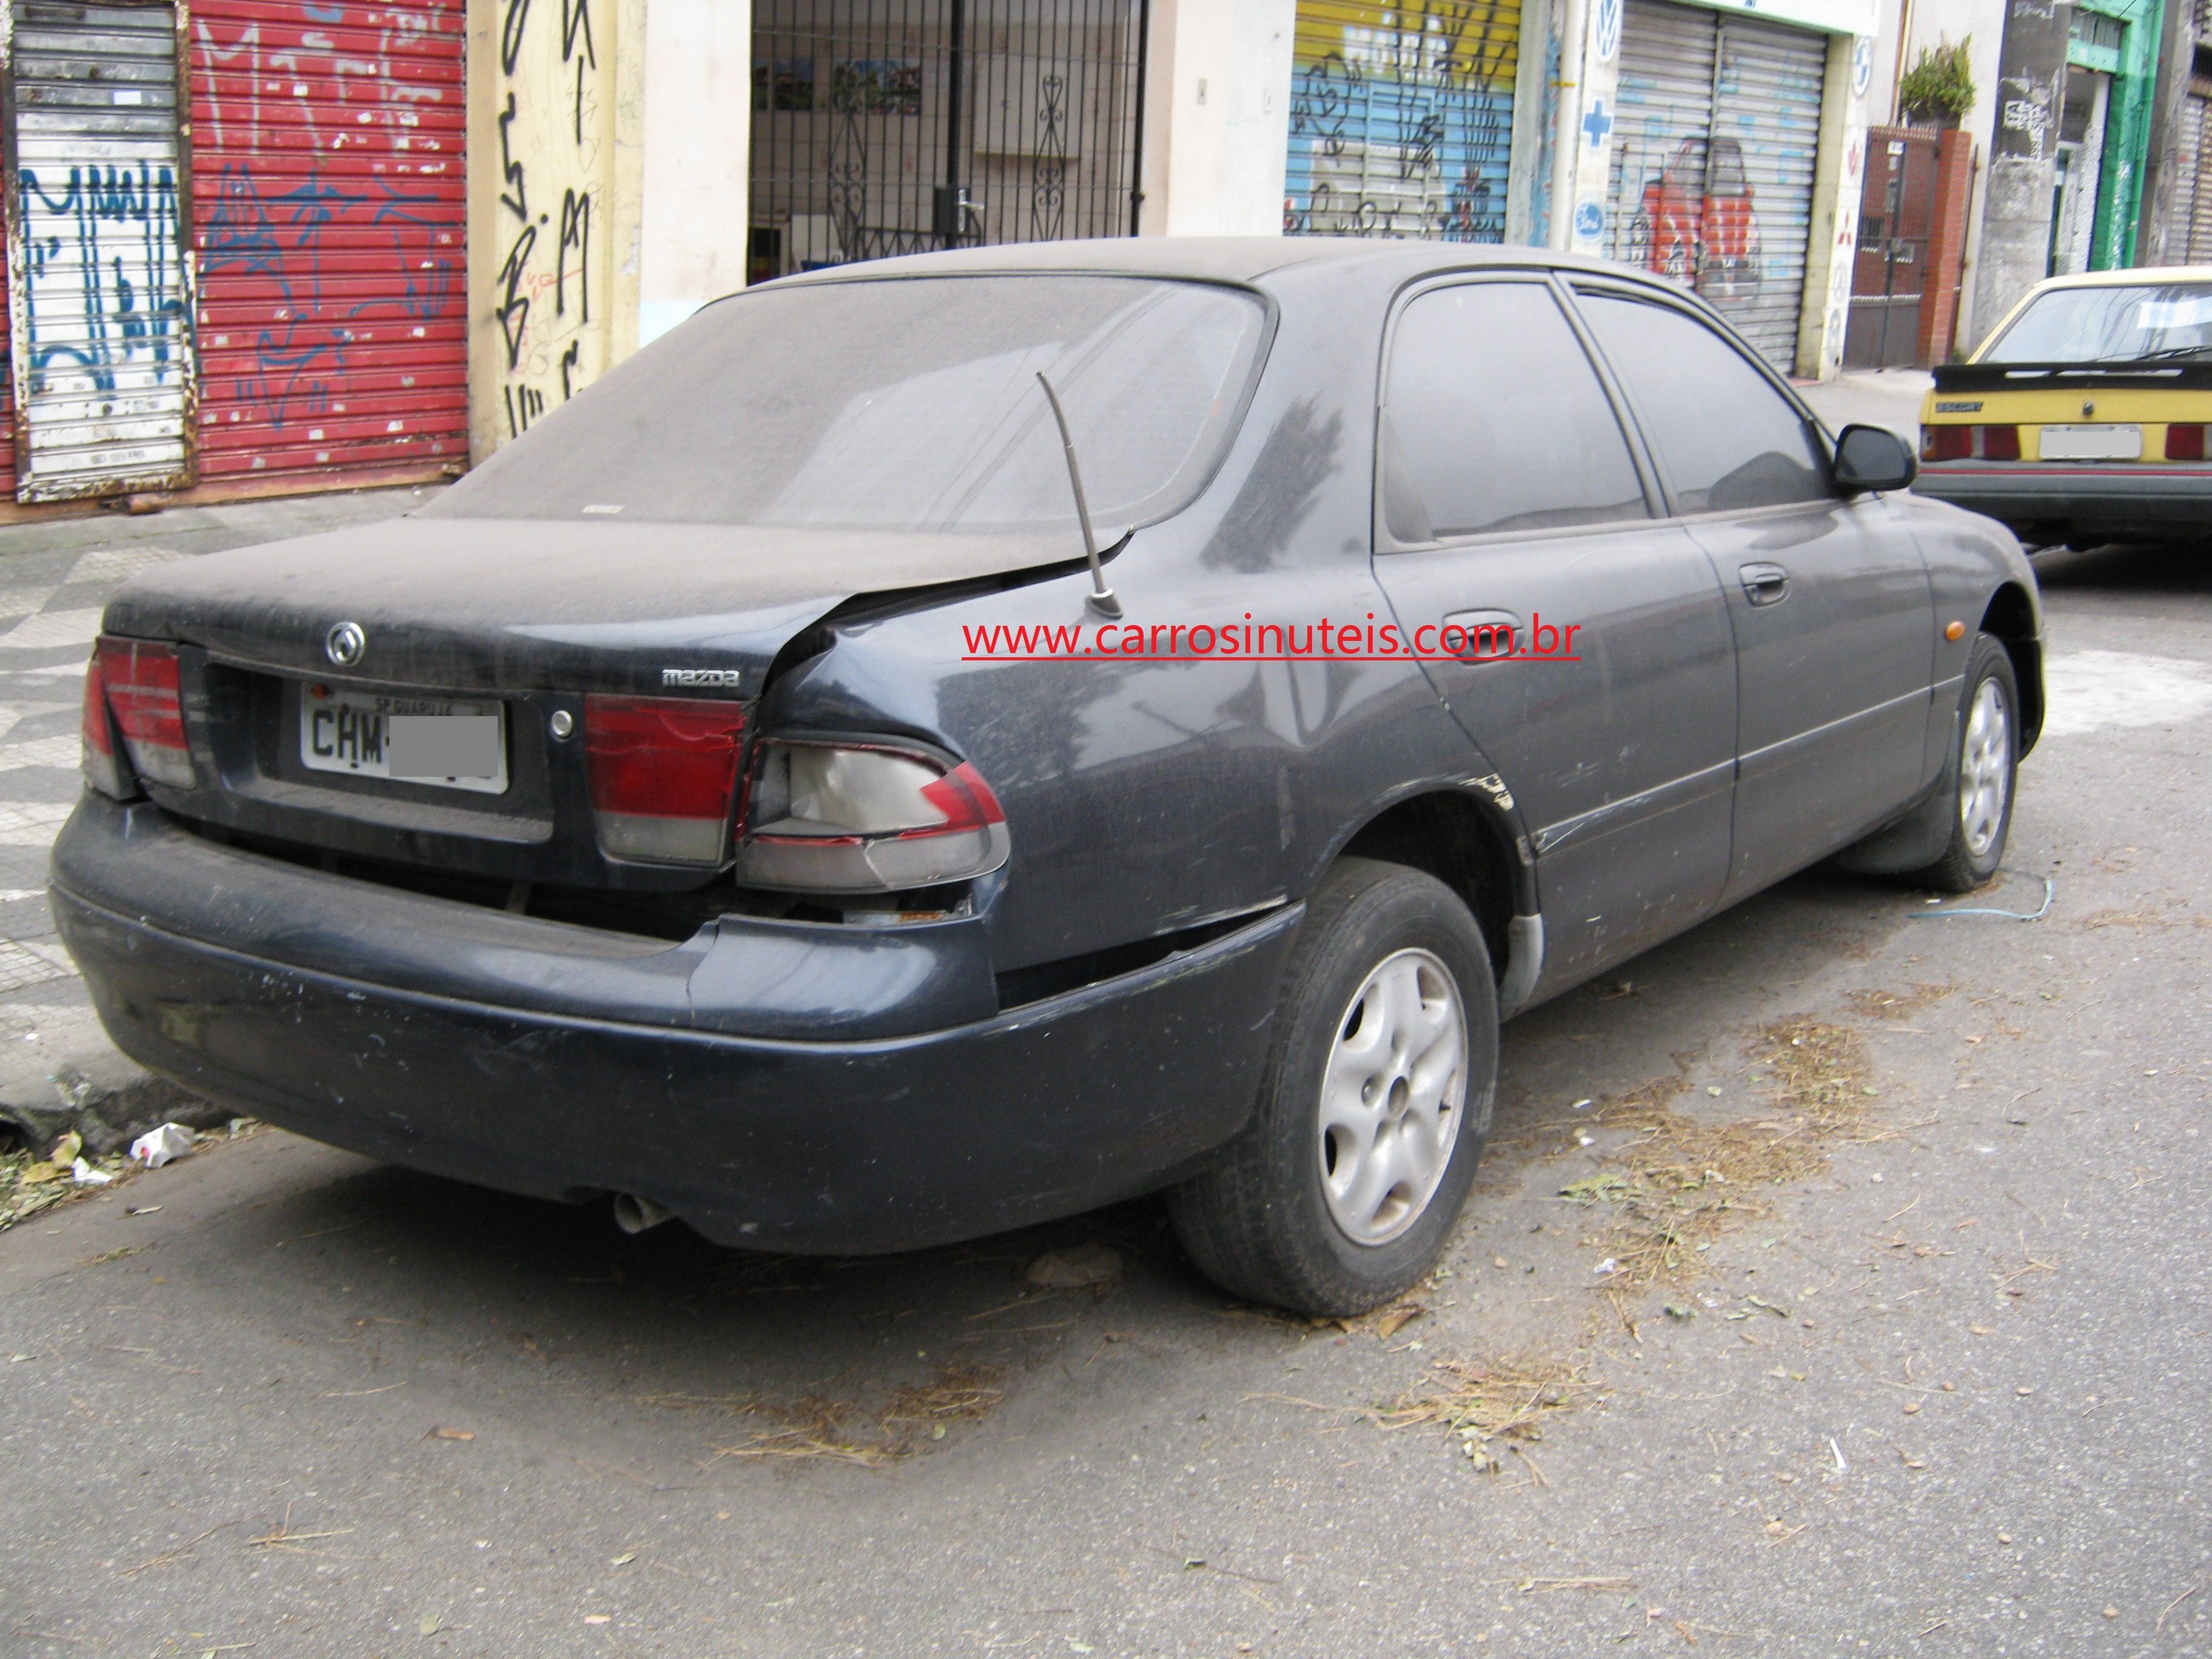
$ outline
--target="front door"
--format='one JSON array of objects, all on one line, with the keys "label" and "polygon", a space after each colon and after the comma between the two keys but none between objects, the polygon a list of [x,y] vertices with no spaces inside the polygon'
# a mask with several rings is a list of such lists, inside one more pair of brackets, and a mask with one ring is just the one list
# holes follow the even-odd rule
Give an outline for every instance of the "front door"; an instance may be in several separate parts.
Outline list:
[{"label": "front door", "polygon": [[1907,803],[1923,785],[1935,647],[1931,589],[1916,544],[1889,504],[1876,497],[1840,498],[1829,480],[1827,459],[1810,417],[1747,356],[1701,319],[1658,297],[1589,284],[1577,302],[1638,410],[1681,525],[1711,556],[1727,598],[1738,658],[1737,779],[1729,900],[1753,892],[1855,840]]},{"label": "front door", "polygon": [[1618,409],[1549,282],[1535,276],[1451,282],[1414,295],[1393,327],[1382,430],[1383,496],[1375,567],[1395,617],[1452,713],[1510,787],[1535,845],[1547,937],[1541,991],[1557,990],[1693,923],[1717,902],[1727,873],[1734,760],[1735,669],[1727,607],[1710,560],[1689,533],[1656,520],[1656,496]]}]

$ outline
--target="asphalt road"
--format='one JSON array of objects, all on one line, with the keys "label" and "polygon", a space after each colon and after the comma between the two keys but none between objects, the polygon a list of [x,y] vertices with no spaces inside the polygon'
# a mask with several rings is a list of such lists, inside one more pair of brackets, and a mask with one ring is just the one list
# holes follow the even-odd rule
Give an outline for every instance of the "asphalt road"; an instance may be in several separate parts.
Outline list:
[{"label": "asphalt road", "polygon": [[[2028,923],[1829,874],[1801,877],[1508,1027],[1496,1143],[1446,1267],[1407,1323],[1311,1328],[1235,1305],[1186,1268],[1151,1206],[927,1255],[860,1262],[786,1262],[718,1251],[673,1228],[625,1239],[604,1214],[517,1201],[391,1170],[268,1131],[0,1235],[0,1651],[10,1655],[1438,1655],[1708,1651],[1743,1655],[2189,1655],[2212,1650],[2212,1228],[2201,1200],[2212,1040],[2206,740],[2212,732],[2212,574],[2171,556],[2110,553],[2047,561],[2053,728],[2026,766],[2005,878],[1972,907],[2046,915]],[[1534,1403],[1541,1438],[1480,1441],[1374,1408],[1446,1395],[1472,1367],[1491,1412]],[[1093,1243],[1119,1253],[1121,1277],[1095,1288],[1039,1288],[1024,1273],[1045,1252]],[[1670,1276],[1643,1288],[1629,1203],[1680,1233]]]}]

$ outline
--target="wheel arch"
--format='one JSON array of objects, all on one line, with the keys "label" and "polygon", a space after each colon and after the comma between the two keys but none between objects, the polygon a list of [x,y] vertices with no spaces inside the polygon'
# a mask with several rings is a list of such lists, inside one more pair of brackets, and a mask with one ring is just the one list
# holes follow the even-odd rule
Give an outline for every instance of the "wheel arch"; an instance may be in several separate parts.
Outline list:
[{"label": "wheel arch", "polygon": [[1540,969],[1543,941],[1535,868],[1526,839],[1512,811],[1510,794],[1499,780],[1491,777],[1454,787],[1429,787],[1382,805],[1350,834],[1334,855],[1365,857],[1419,869],[1444,883],[1467,902],[1491,954],[1502,1016],[1524,1001]]},{"label": "wheel arch", "polygon": [[2033,748],[2045,716],[2041,645],[2033,600],[2019,583],[2008,581],[1997,586],[1988,603],[1978,627],[1999,641],[2011,659],[2021,704],[2020,755],[2024,756]]}]

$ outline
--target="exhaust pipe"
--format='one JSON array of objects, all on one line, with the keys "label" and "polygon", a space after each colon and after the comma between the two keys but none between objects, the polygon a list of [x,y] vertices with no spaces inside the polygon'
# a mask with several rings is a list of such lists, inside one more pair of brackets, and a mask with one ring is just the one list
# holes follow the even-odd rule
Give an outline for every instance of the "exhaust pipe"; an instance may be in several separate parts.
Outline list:
[{"label": "exhaust pipe", "polygon": [[617,1225],[627,1235],[640,1234],[674,1218],[675,1212],[648,1198],[632,1194],[617,1194],[613,1200],[612,1214]]}]

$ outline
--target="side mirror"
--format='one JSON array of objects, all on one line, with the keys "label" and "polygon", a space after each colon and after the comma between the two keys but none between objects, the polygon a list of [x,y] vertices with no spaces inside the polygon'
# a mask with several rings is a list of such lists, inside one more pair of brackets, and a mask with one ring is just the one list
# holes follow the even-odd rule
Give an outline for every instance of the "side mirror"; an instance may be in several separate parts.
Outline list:
[{"label": "side mirror", "polygon": [[1833,469],[1836,483],[1847,495],[1908,489],[1917,477],[1917,461],[1911,449],[1894,433],[1886,428],[1860,423],[1845,426],[1837,438]]}]

